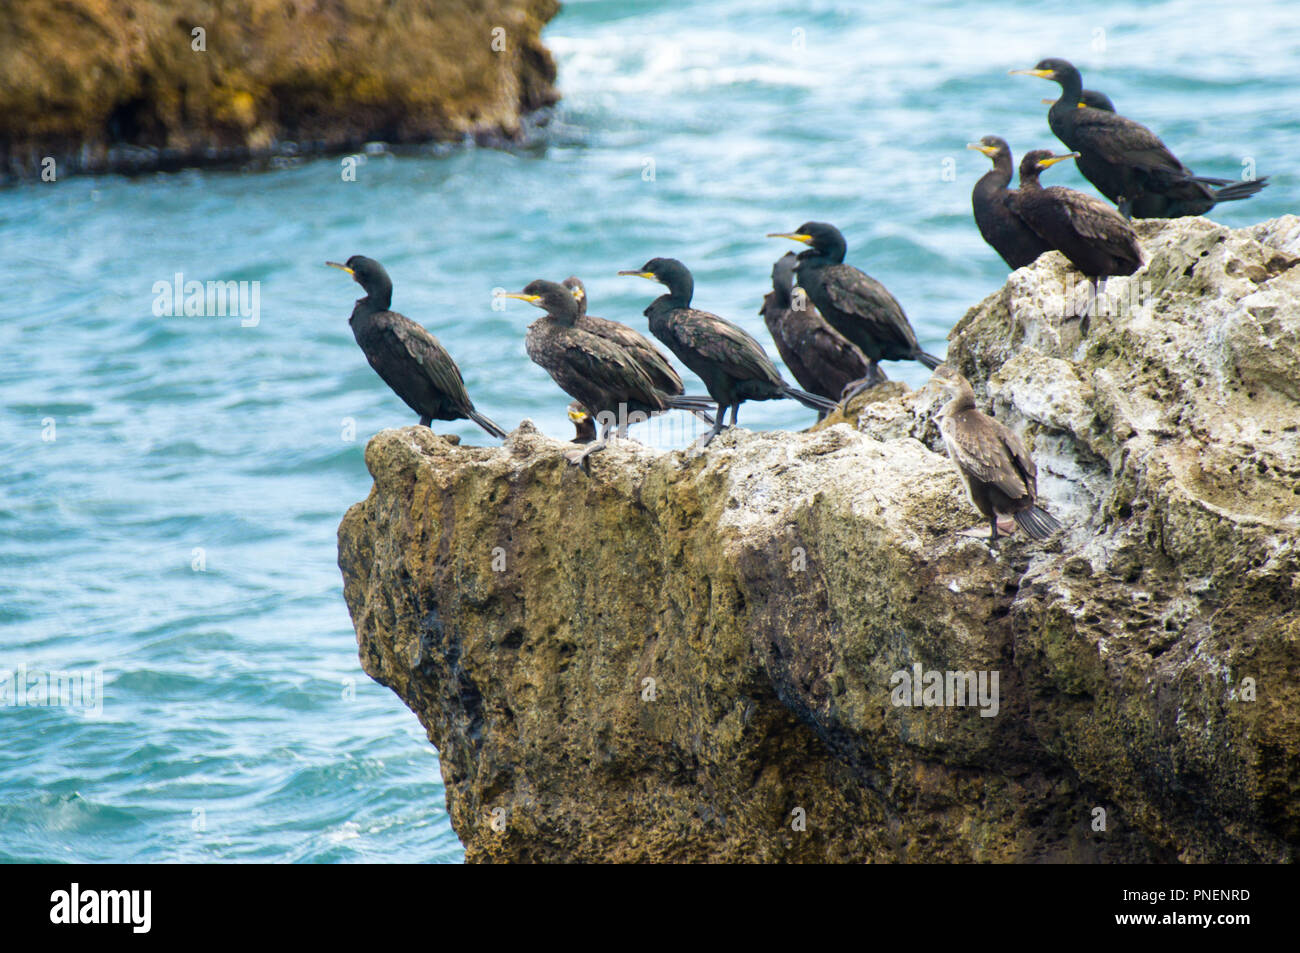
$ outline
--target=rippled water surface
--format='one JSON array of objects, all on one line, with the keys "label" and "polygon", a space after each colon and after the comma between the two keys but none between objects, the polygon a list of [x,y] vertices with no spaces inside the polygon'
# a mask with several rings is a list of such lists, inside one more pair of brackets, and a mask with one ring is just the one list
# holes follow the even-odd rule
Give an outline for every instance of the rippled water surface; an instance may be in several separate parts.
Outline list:
[{"label": "rippled water surface", "polygon": [[[698,305],[736,320],[767,342],[757,311],[779,243],[762,236],[816,218],[838,223],[850,241],[850,259],[884,281],[904,304],[925,348],[942,354],[948,328],[1006,277],[1000,259],[982,243],[969,215],[969,189],[987,161],[963,145],[987,133],[1005,136],[1016,153],[1054,145],[1040,100],[1056,87],[1005,73],[1053,54],[1071,59],[1129,115],[1151,125],[1198,173],[1234,177],[1251,161],[1274,183],[1255,199],[1218,208],[1211,217],[1238,226],[1293,210],[1300,145],[1300,18],[1292,4],[1075,4],[774,3],[704,0],[686,3],[569,3],[547,31],[566,97],[540,146],[517,154],[464,148],[440,157],[371,155],[347,183],[335,158],[276,171],[71,180],[0,191],[0,278],[6,291],[0,330],[0,671],[99,670],[103,679],[102,714],[36,706],[0,708],[0,860],[459,861],[462,851],[448,823],[435,753],[412,714],[361,672],[336,564],[335,531],[343,511],[369,491],[362,446],[374,431],[414,420],[367,366],[346,326],[356,286],[320,263],[361,252],[385,262],[396,284],[394,307],[432,328],[457,358],[479,408],[509,428],[526,416],[557,437],[569,435],[565,398],[523,352],[522,329],[537,313],[519,303],[493,311],[491,289],[577,273],[586,279],[593,312],[643,327],[654,286],[614,274],[657,255],[678,256],[695,270]],[[238,317],[155,317],[153,285],[180,272],[186,279],[260,282],[260,323],[245,328]],[[745,426],[802,427],[810,414],[791,401],[745,405]],[[893,364],[889,374],[919,385],[923,369]],[[440,426],[476,443],[488,439],[470,424]],[[1087,188],[1072,168],[1056,167],[1053,182]]]}]

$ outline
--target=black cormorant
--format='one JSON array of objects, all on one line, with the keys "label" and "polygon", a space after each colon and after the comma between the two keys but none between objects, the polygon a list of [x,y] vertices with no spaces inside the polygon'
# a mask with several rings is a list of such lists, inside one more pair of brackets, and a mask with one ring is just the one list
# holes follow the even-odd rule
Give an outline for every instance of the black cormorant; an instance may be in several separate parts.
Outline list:
[{"label": "black cormorant", "polygon": [[1020,438],[1005,426],[976,409],[972,387],[963,376],[946,364],[935,370],[933,377],[952,398],[939,410],[939,428],[951,459],[963,477],[971,502],[990,523],[992,542],[998,539],[998,515],[1011,515],[1022,530],[1034,540],[1045,539],[1061,526],[1059,521],[1036,504],[1036,466]]},{"label": "black cormorant", "polygon": [[346,271],[367,293],[357,301],[349,321],[357,341],[371,366],[399,397],[420,416],[420,424],[428,427],[433,420],[470,419],[494,437],[503,438],[507,435],[499,426],[477,411],[467,394],[459,368],[434,335],[412,320],[391,310],[392,282],[383,266],[373,259],[354,254],[345,264],[330,261],[325,264]]},{"label": "black cormorant", "polygon": [[802,388],[809,392],[834,400],[838,400],[849,385],[866,377],[870,371],[869,362],[855,346],[831,327],[808,301],[806,293],[792,294],[794,272],[798,259],[794,252],[788,252],[775,263],[772,273],[772,291],[766,295],[760,312],[782,359]]},{"label": "black cormorant", "polygon": [[741,328],[713,314],[690,308],[693,295],[693,277],[685,265],[674,259],[654,258],[638,269],[619,271],[621,275],[636,276],[660,282],[669,289],[645,310],[651,332],[702,380],[717,406],[717,418],[712,429],[698,444],[704,448],[723,428],[726,408],[732,409],[731,425],[737,424],[739,406],[743,401],[793,398],[815,410],[824,411],[835,407],[835,401],[801,391],[785,382],[757,341]]},{"label": "black cormorant", "polygon": [[915,360],[932,369],[942,360],[922,350],[900,304],[884,286],[855,267],[843,263],[847,245],[839,230],[828,223],[807,222],[794,233],[770,233],[768,237],[787,238],[809,245],[808,249],[800,253],[796,271],[798,283],[831,326],[861,350],[872,364],[863,386],[876,383],[875,368],[879,360]]},{"label": "black cormorant", "polygon": [[715,421],[708,412],[713,402],[704,396],[691,397],[685,396],[683,382],[664,354],[643,335],[627,325],[588,314],[588,298],[582,281],[575,276],[570,276],[562,284],[571,291],[578,303],[579,313],[575,326],[622,346],[647,374],[657,389],[670,397],[679,397],[683,399],[674,403],[674,409],[691,409],[710,425]]},{"label": "black cormorant", "polygon": [[1070,149],[1079,153],[1079,171],[1105,196],[1118,204],[1123,215],[1141,218],[1168,218],[1203,214],[1219,202],[1244,199],[1264,188],[1268,178],[1239,182],[1197,176],[1177,159],[1157,136],[1140,124],[1106,109],[1079,108],[1083,93],[1081,75],[1073,65],[1063,59],[1051,58],[1040,61],[1033,69],[1011,71],[1054,81],[1061,87],[1061,94],[1048,112],[1049,128]]},{"label": "black cormorant", "polygon": [[1019,193],[1008,188],[1015,171],[1011,152],[1005,140],[995,136],[985,136],[977,143],[968,144],[967,148],[982,152],[992,160],[994,167],[977,181],[972,193],[972,204],[975,221],[985,241],[1014,269],[1030,264],[1051,247],[1021,218],[1018,210]]},{"label": "black cormorant", "polygon": [[1052,165],[1076,157],[1073,153],[1057,156],[1046,150],[1034,150],[1024,156],[1020,165],[1020,182],[1018,209],[1021,218],[1053,248],[1059,250],[1085,275],[1093,280],[1113,275],[1132,275],[1142,264],[1141,249],[1131,224],[1113,208],[1100,200],[1075,190],[1057,186],[1043,188],[1038,181],[1039,173]]},{"label": "black cormorant", "polygon": [[559,387],[584,406],[601,424],[600,439],[582,451],[571,451],[565,456],[571,462],[585,466],[588,455],[605,449],[611,432],[616,426],[623,435],[629,424],[677,406],[682,398],[667,395],[657,389],[638,361],[623,347],[603,337],[575,326],[579,315],[578,302],[569,288],[556,282],[535,280],[518,293],[507,293],[500,296],[523,300],[544,310],[546,315],[530,325],[526,336],[526,350],[532,360],[547,371]]}]

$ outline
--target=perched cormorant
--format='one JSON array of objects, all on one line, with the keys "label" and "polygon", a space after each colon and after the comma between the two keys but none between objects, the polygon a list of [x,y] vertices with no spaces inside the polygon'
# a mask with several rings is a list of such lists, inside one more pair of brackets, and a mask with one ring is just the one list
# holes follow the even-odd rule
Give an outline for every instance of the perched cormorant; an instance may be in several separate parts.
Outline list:
[{"label": "perched cormorant", "polygon": [[1078,169],[1105,196],[1119,205],[1126,217],[1167,218],[1203,214],[1219,202],[1245,199],[1266,186],[1267,176],[1250,182],[1198,177],[1177,159],[1156,135],[1140,124],[1103,108],[1079,108],[1083,94],[1081,74],[1073,65],[1063,59],[1051,58],[1040,61],[1033,69],[1011,71],[1054,81],[1061,87],[1061,95],[1048,112],[1049,128],[1070,149],[1079,153]]},{"label": "perched cormorant", "polygon": [[1074,153],[1056,156],[1047,150],[1034,150],[1024,156],[1020,165],[1020,185],[1017,209],[1021,218],[1053,248],[1059,250],[1085,275],[1094,280],[1112,275],[1130,275],[1140,267],[1142,260],[1141,249],[1131,224],[1113,208],[1100,200],[1075,190],[1057,186],[1043,188],[1038,181],[1039,173],[1052,165],[1075,157]]},{"label": "perched cormorant", "polygon": [[695,399],[669,396],[657,389],[638,361],[622,346],[575,325],[580,314],[578,302],[568,287],[555,282],[535,280],[518,293],[505,293],[500,296],[523,300],[544,310],[546,315],[529,326],[526,338],[526,350],[532,360],[547,371],[559,387],[584,406],[602,425],[599,440],[582,451],[571,451],[565,456],[572,463],[586,465],[587,456],[604,449],[615,425],[623,435],[628,424],[680,405],[679,401]]},{"label": "perched cormorant", "polygon": [[998,539],[998,515],[1008,513],[1028,536],[1037,540],[1045,539],[1061,526],[1059,521],[1036,504],[1036,466],[1020,438],[1005,426],[976,409],[972,386],[963,376],[946,364],[935,370],[933,377],[952,397],[939,411],[939,428],[951,459],[963,477],[971,502],[991,524],[990,541]]},{"label": "perched cormorant", "polygon": [[685,392],[682,380],[663,353],[644,336],[632,328],[620,323],[591,315],[587,313],[588,300],[583,283],[574,275],[563,282],[578,302],[579,314],[575,326],[621,345],[638,361],[659,390],[671,396],[681,395]]},{"label": "perched cormorant", "polygon": [[575,326],[619,345],[641,366],[659,391],[670,397],[682,397],[674,405],[674,409],[691,409],[710,425],[715,421],[707,412],[713,401],[702,396],[694,397],[684,396],[683,382],[664,354],[643,335],[627,325],[587,314],[588,298],[583,283],[574,275],[562,282],[571,292],[578,303],[579,313]]},{"label": "perched cormorant", "polygon": [[499,426],[477,411],[467,394],[459,368],[434,335],[412,320],[391,310],[392,282],[383,266],[373,259],[354,254],[345,264],[330,261],[325,264],[348,272],[367,294],[356,303],[349,321],[357,341],[371,366],[399,397],[420,416],[420,424],[428,427],[433,420],[470,419],[494,437],[503,438],[507,435]]},{"label": "perched cormorant", "polygon": [[982,152],[992,160],[994,167],[977,181],[972,193],[972,204],[975,221],[985,241],[1014,269],[1030,264],[1051,247],[1019,216],[1019,193],[1008,188],[1015,171],[1011,152],[1005,140],[995,136],[985,136],[977,143],[968,144],[967,148]]},{"label": "perched cormorant", "polygon": [[772,273],[773,290],[766,295],[760,312],[782,359],[802,388],[809,392],[837,401],[848,385],[865,378],[870,370],[869,362],[859,350],[826,322],[807,299],[806,294],[792,295],[794,272],[798,259],[794,252],[788,252],[775,263]]},{"label": "perched cormorant", "polygon": [[596,433],[594,420],[590,412],[579,402],[575,400],[568,405],[567,412],[568,417],[575,424],[575,435],[570,442],[580,444],[586,444],[594,442],[596,438]]},{"label": "perched cormorant", "polygon": [[726,407],[731,409],[733,426],[737,424],[739,406],[743,401],[794,398],[812,409],[823,411],[834,407],[836,402],[794,388],[783,379],[758,342],[741,328],[713,314],[691,308],[693,277],[685,265],[674,259],[654,258],[639,269],[620,271],[621,275],[636,276],[660,282],[669,289],[645,310],[651,332],[702,380],[717,406],[717,418],[712,429],[699,444],[703,448],[723,429]]},{"label": "perched cormorant", "polygon": [[794,233],[769,233],[768,237],[791,239],[812,246],[799,254],[796,272],[799,284],[828,323],[863,352],[870,362],[870,370],[858,390],[877,382],[876,365],[880,360],[915,360],[930,368],[938,366],[942,360],[922,350],[901,306],[882,284],[854,267],[843,263],[846,251],[846,241],[838,229],[827,223],[807,222]]}]

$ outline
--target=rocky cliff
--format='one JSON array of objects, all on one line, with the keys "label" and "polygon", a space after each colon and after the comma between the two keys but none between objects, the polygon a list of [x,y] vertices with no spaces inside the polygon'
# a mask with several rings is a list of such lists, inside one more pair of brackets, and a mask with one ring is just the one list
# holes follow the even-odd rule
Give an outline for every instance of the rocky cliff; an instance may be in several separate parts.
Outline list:
[{"label": "rocky cliff", "polygon": [[490,142],[518,138],[522,116],[556,101],[554,64],[538,35],[558,9],[558,0],[336,0],[327,4],[262,0],[70,0],[11,5],[0,38],[0,176],[41,176],[48,156],[59,176],[76,171],[139,171],[356,149],[369,140],[409,144],[474,136]]},{"label": "rocky cliff", "polygon": [[949,357],[975,384],[985,409],[1027,436],[1040,470],[1040,496],[1068,528],[1048,543],[963,536],[979,520],[941,448],[933,417],[939,389],[885,384],[809,433],[726,433],[703,454],[659,453],[625,440],[595,459],[590,479],[563,462],[562,445],[523,423],[502,448],[466,448],[418,427],[380,432],[366,449],[374,490],[343,519],[339,557],[365,671],[405,700],[439,749],[451,818],[471,861],[584,860],[1221,862],[1291,860],[1300,831],[1300,218],[1288,217],[1234,232],[1202,219],[1139,223],[1148,264],[1132,278],[1110,279],[1107,305],[1079,320],[1070,268],[1056,252],[1019,271],[953,329]]}]

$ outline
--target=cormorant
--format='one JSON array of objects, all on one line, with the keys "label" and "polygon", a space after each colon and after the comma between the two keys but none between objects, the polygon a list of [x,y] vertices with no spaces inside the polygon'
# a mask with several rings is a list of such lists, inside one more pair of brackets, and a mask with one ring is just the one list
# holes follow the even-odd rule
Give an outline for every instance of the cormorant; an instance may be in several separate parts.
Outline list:
[{"label": "cormorant", "polygon": [[775,263],[772,273],[773,290],[766,295],[760,312],[782,359],[802,388],[809,392],[836,401],[849,385],[866,377],[871,369],[869,363],[859,349],[833,329],[817,312],[805,294],[792,295],[794,272],[798,259],[794,252],[788,252]]},{"label": "cormorant", "polygon": [[1021,218],[1053,248],[1059,250],[1085,275],[1094,280],[1112,275],[1130,275],[1140,267],[1142,260],[1141,249],[1131,224],[1113,208],[1100,200],[1075,190],[1057,186],[1043,188],[1039,182],[1039,172],[1055,164],[1077,156],[1073,153],[1057,156],[1046,150],[1034,150],[1024,156],[1020,165],[1020,185],[1017,209]]},{"label": "cormorant", "polygon": [[580,306],[568,287],[555,282],[535,280],[518,293],[505,293],[500,296],[522,300],[545,310],[545,316],[530,325],[526,337],[526,347],[529,357],[548,372],[560,388],[584,406],[602,425],[599,440],[581,451],[570,451],[565,458],[585,469],[588,456],[605,448],[612,430],[617,426],[620,434],[625,434],[628,424],[662,411],[680,406],[682,399],[695,404],[692,398],[671,397],[658,390],[639,363],[620,345],[576,326]]},{"label": "cormorant", "polygon": [[1083,93],[1081,75],[1073,65],[1063,59],[1051,58],[1040,61],[1033,69],[1011,71],[1054,81],[1061,87],[1061,94],[1047,114],[1051,130],[1068,148],[1080,154],[1078,165],[1081,172],[1104,196],[1117,203],[1125,217],[1168,218],[1203,214],[1219,202],[1244,199],[1264,188],[1268,178],[1239,182],[1197,176],[1177,159],[1156,135],[1140,124],[1106,109],[1079,108]]},{"label": "cormorant", "polygon": [[1014,173],[1013,158],[1007,143],[997,136],[985,136],[977,143],[968,144],[967,148],[982,152],[992,160],[994,167],[977,181],[972,193],[972,204],[975,221],[986,243],[993,247],[1011,268],[1016,269],[1030,264],[1051,247],[1019,216],[1019,193],[1008,188]]},{"label": "cormorant", "polygon": [[619,345],[641,366],[659,391],[670,397],[682,397],[674,405],[674,409],[691,409],[711,426],[714,418],[706,412],[712,405],[712,400],[701,396],[685,397],[683,382],[664,354],[643,335],[627,325],[587,314],[588,298],[582,281],[575,276],[570,276],[562,284],[571,291],[578,303],[579,313],[575,326]]},{"label": "cormorant", "polygon": [[991,524],[990,542],[998,539],[998,515],[1009,514],[1026,534],[1036,540],[1045,539],[1061,526],[1059,521],[1036,504],[1036,466],[1020,438],[1005,426],[976,409],[972,386],[962,375],[946,364],[936,369],[933,378],[952,398],[939,410],[939,427],[950,457],[966,483],[970,501]]},{"label": "cormorant", "polygon": [[726,408],[731,408],[733,426],[737,424],[739,406],[743,401],[792,398],[817,411],[831,410],[836,402],[794,388],[783,379],[758,342],[741,328],[713,314],[691,308],[693,277],[685,265],[674,259],[654,258],[639,269],[620,271],[621,275],[636,276],[660,282],[669,289],[645,310],[651,332],[702,380],[717,406],[717,418],[712,429],[698,445],[705,447],[723,428]]},{"label": "cormorant", "polygon": [[827,223],[807,222],[794,233],[769,233],[768,237],[791,239],[812,246],[799,254],[796,272],[799,284],[828,323],[863,352],[870,362],[868,375],[854,393],[877,382],[876,365],[881,360],[915,360],[930,368],[938,366],[942,360],[922,350],[901,306],[882,284],[854,267],[843,263],[846,251],[846,241],[838,229]]},{"label": "cormorant", "polygon": [[580,444],[586,444],[594,442],[596,438],[595,424],[591,413],[579,402],[575,400],[568,405],[567,412],[568,417],[575,424],[575,435],[570,442]]},{"label": "cormorant", "polygon": [[367,294],[357,301],[349,320],[356,340],[371,366],[399,397],[420,416],[419,424],[428,427],[434,419],[445,420],[470,419],[494,437],[503,438],[507,435],[499,426],[477,411],[467,394],[459,368],[434,335],[412,320],[391,310],[392,281],[380,262],[355,254],[345,264],[326,262],[329,266],[348,272]]}]

